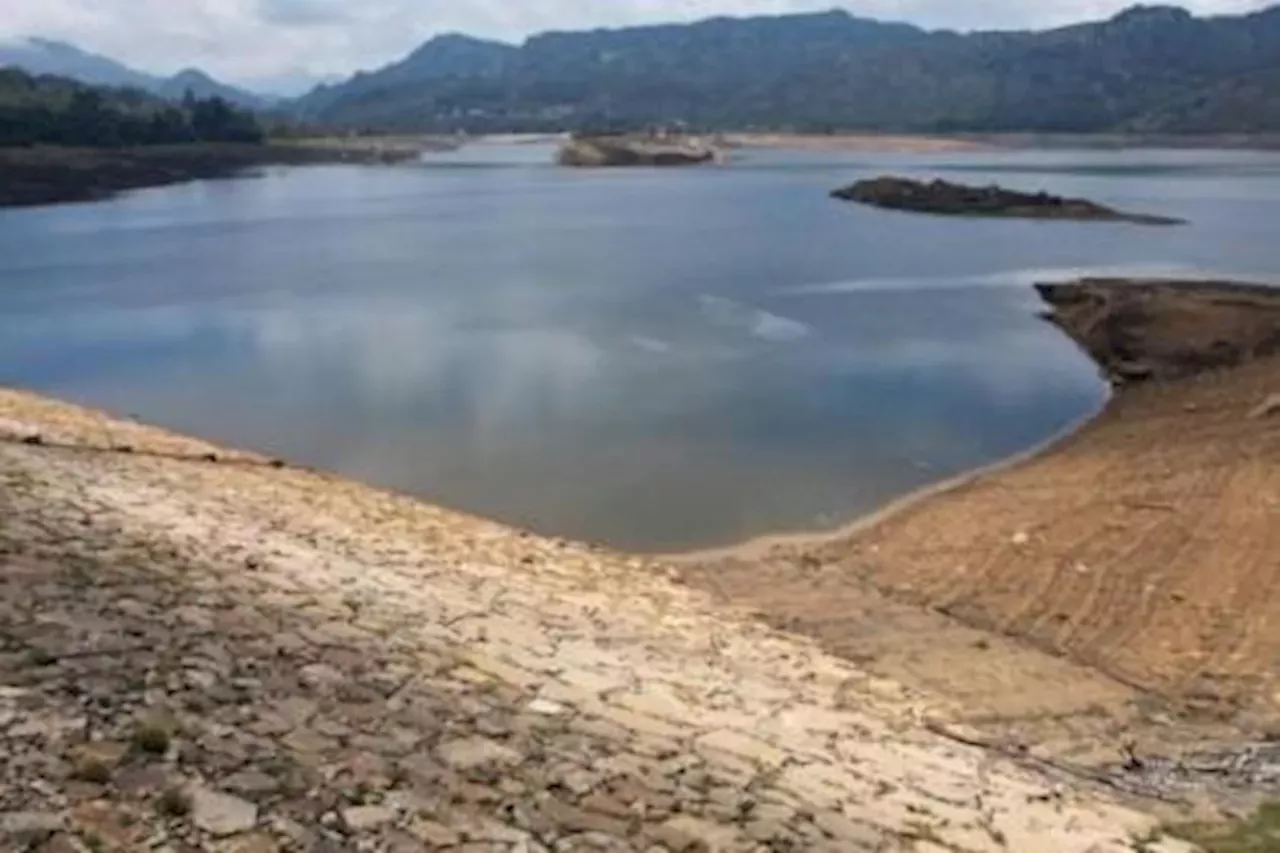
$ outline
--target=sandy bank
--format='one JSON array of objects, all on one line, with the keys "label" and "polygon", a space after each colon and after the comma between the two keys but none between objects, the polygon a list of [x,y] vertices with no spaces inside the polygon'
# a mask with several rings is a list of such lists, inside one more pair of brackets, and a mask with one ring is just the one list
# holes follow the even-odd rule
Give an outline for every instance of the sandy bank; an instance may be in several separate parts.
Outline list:
[{"label": "sandy bank", "polygon": [[[1095,281],[1041,288],[1056,323],[1092,356],[1121,388],[1098,418],[1046,449],[911,496],[883,512],[832,533],[764,539],[733,549],[685,556],[684,579],[847,655],[859,646],[874,653],[870,666],[953,695],[964,691],[963,681],[1013,662],[1014,676],[991,679],[973,701],[993,730],[1013,731],[1024,743],[1105,731],[1108,741],[1147,737],[1155,750],[1194,730],[1261,742],[1272,734],[1280,717],[1280,625],[1273,619],[1280,597],[1280,356],[1280,291],[1223,283]],[[942,653],[930,642],[904,652],[868,629],[863,601],[878,597],[897,604],[925,605],[943,622],[921,629],[925,636],[941,637],[944,625],[965,624],[1082,666],[1055,682],[1044,680],[1038,699],[1060,715],[1052,726],[1025,723],[1026,678],[1017,674],[1017,655],[980,640],[981,655]],[[1128,696],[1080,702],[1081,690],[1096,691],[1098,674],[1134,691]]]},{"label": "sandy bank", "polygon": [[[176,849],[218,851],[313,850],[910,850],[1127,851],[1153,821],[1080,780],[966,745],[923,726],[945,703],[733,613],[673,581],[660,564],[524,534],[330,476],[291,468],[23,393],[0,391],[0,736],[7,755],[0,777],[0,848],[16,840],[132,851],[159,837]],[[1151,850],[1185,849],[1169,840]]]},{"label": "sandy bank", "polygon": [[727,146],[745,148],[791,148],[819,150],[878,151],[916,153],[936,153],[962,151],[988,150],[999,146],[986,142],[955,138],[871,133],[841,134],[733,133],[724,135],[723,140]]}]

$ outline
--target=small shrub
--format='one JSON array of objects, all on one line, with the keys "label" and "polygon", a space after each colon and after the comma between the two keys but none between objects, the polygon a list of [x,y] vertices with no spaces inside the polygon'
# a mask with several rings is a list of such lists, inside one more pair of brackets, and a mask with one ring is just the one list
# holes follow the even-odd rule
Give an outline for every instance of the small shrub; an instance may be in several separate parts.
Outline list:
[{"label": "small shrub", "polygon": [[1193,824],[1166,828],[1169,834],[1195,843],[1209,853],[1277,853],[1280,849],[1280,802],[1266,803],[1248,820],[1228,825]]},{"label": "small shrub", "polygon": [[172,787],[165,790],[157,802],[157,809],[160,814],[172,818],[179,818],[187,816],[191,812],[192,805],[190,796],[179,788]]},{"label": "small shrub", "polygon": [[27,653],[27,660],[32,666],[39,667],[44,667],[49,666],[57,662],[57,657],[44,649],[34,648]]},{"label": "small shrub", "polygon": [[111,780],[112,774],[111,769],[106,763],[99,759],[91,758],[85,758],[77,764],[73,771],[73,778],[79,781],[106,786]]},{"label": "small shrub", "polygon": [[149,722],[142,725],[135,731],[132,740],[134,748],[141,753],[154,756],[162,756],[167,753],[171,742],[171,736],[167,728],[155,722]]}]

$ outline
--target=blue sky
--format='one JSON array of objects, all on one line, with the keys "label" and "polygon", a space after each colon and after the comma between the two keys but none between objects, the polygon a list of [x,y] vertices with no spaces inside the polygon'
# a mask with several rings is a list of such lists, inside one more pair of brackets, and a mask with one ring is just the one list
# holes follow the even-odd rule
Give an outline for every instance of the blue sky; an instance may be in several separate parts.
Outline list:
[{"label": "blue sky", "polygon": [[[383,65],[442,30],[515,40],[534,31],[692,19],[720,14],[746,15],[806,11],[841,6],[856,14],[890,20],[905,20],[925,26],[964,29],[1042,27],[1106,16],[1131,3],[1126,0],[0,0],[0,38],[35,35],[66,40],[150,71],[165,74],[193,64],[234,82],[272,86]],[[1267,0],[1194,0],[1183,5],[1199,13],[1235,13],[1263,7]]]}]

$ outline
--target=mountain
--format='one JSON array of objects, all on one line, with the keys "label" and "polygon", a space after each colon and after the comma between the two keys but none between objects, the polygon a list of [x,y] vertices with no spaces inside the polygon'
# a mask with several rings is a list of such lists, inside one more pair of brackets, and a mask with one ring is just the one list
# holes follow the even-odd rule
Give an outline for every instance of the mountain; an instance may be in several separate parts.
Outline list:
[{"label": "mountain", "polygon": [[233,104],[253,109],[264,109],[270,106],[271,101],[248,91],[219,82],[200,70],[188,68],[162,81],[152,89],[162,97],[171,100],[181,100],[189,90],[195,98],[219,97]]},{"label": "mountain", "polygon": [[138,88],[150,90],[158,83],[158,79],[103,56],[87,52],[67,43],[39,38],[30,38],[10,42],[0,41],[0,67],[9,66],[19,67],[33,74],[48,74],[66,77],[95,85]]},{"label": "mountain", "polygon": [[261,109],[270,105],[270,100],[245,90],[220,83],[199,70],[188,69],[168,78],[148,74],[131,68],[110,58],[84,51],[67,43],[37,38],[0,43],[0,68],[8,66],[20,68],[30,73],[55,75],[94,85],[142,89],[172,100],[180,100],[189,88],[199,99],[216,95],[236,105],[253,109]]},{"label": "mountain", "polygon": [[736,19],[716,18],[690,24],[540,34],[516,46],[455,35],[435,37],[403,60],[337,85],[320,87],[293,104],[301,117],[337,125],[396,129],[493,131],[621,128],[680,122],[707,129],[865,129],[944,132],[1041,131],[1045,132],[1148,131],[1248,132],[1280,130],[1280,6],[1246,15],[1201,18],[1172,6],[1136,6],[1106,20],[1041,31],[955,33],[862,19],[842,11]]},{"label": "mountain", "polygon": [[168,145],[195,142],[261,142],[265,134],[253,113],[218,98],[194,98],[179,105],[137,87],[94,86],[64,77],[47,74],[34,75],[18,68],[0,68],[0,147],[48,144],[87,147],[111,147],[162,144]]},{"label": "mountain", "polygon": [[373,118],[377,119],[381,114],[382,92],[402,86],[405,90],[402,102],[390,106],[392,112],[414,109],[412,90],[422,84],[454,80],[482,81],[499,79],[507,70],[518,49],[505,43],[482,40],[459,34],[444,34],[431,39],[408,56],[373,73],[360,72],[344,83],[319,86],[294,104],[295,111],[303,118],[314,118],[326,113],[340,101],[344,102],[344,108],[358,113],[360,100],[369,99],[375,103]]}]

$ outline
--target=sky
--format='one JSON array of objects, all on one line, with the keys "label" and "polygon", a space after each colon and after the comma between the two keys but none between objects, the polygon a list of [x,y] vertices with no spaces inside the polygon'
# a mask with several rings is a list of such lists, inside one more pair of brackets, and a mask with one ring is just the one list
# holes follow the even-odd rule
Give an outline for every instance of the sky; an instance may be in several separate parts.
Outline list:
[{"label": "sky", "polygon": [[[319,77],[345,76],[361,68],[375,68],[399,58],[436,33],[456,31],[514,41],[536,31],[689,20],[716,15],[776,14],[843,7],[855,14],[887,20],[901,20],[932,28],[1039,28],[1110,16],[1133,0],[0,0],[0,39],[34,36],[64,40],[151,73],[166,74],[194,65],[226,80],[267,90],[295,89]],[[1181,4],[1202,15],[1236,13],[1267,6],[1267,0],[1189,0]]]}]

